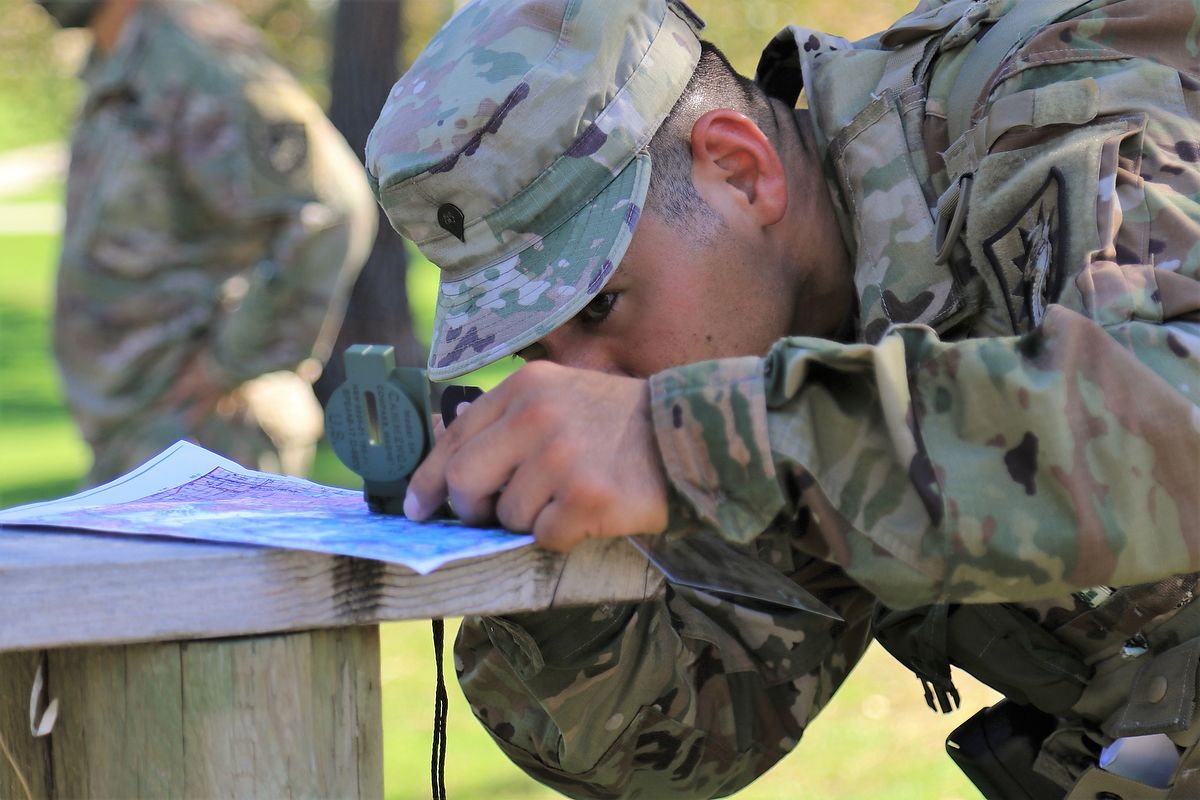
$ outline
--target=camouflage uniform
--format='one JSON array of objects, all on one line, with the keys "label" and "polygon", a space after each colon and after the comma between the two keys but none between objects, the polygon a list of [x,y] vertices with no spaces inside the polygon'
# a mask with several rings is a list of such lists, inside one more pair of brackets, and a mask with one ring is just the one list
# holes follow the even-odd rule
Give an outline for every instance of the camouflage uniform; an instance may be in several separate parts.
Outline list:
[{"label": "camouflage uniform", "polygon": [[[350,286],[367,253],[375,225],[369,190],[358,162],[316,106],[286,72],[266,56],[258,36],[226,8],[198,3],[146,1],[128,22],[115,49],[105,56],[95,52],[84,69],[85,99],[72,141],[66,223],[57,288],[55,348],[71,410],[95,456],[88,482],[107,481],[181,438],[190,438],[250,466],[300,470],[321,432],[320,414],[308,384],[293,371],[307,358],[326,356]],[[163,400],[182,370],[194,357],[204,360],[224,396],[197,426],[187,420],[191,409]]]},{"label": "camouflage uniform", "polygon": [[[981,34],[1026,0],[928,0],[883,35],[856,43],[795,27],[783,32],[766,51],[757,78],[769,93],[793,103],[804,86],[830,188],[854,264],[859,309],[855,342],[783,339],[767,355],[689,365],[651,377],[653,424],[671,485],[671,536],[715,535],[743,546],[836,609],[842,622],[675,586],[656,602],[466,620],[455,651],[460,682],[477,715],[509,757],[538,779],[575,797],[712,797],[736,791],[789,752],[880,629],[911,631],[908,661],[941,697],[950,693],[948,660],[1059,719],[1036,767],[1074,797],[1167,795],[1097,771],[1095,752],[1116,737],[1163,731],[1186,748],[1171,796],[1200,797],[1200,716],[1195,713],[1200,656],[1200,603],[1190,603],[1200,563],[1200,36],[1200,8],[1185,0],[1093,0],[1074,4],[1068,19],[1043,27],[1012,57],[991,64],[988,97],[951,136],[960,108],[950,100]],[[436,232],[437,197],[389,194],[384,157],[367,157],[394,225],[447,248],[446,317],[465,283],[489,284],[457,323],[439,329],[430,366],[451,377],[456,357],[488,361],[505,353],[505,332],[489,338],[471,326],[526,312],[501,291],[511,276]],[[419,141],[442,172],[452,172],[494,128],[457,148]],[[508,26],[499,24],[485,63],[503,64]],[[544,264],[524,277],[559,288]],[[452,120],[453,102],[428,105]]]}]

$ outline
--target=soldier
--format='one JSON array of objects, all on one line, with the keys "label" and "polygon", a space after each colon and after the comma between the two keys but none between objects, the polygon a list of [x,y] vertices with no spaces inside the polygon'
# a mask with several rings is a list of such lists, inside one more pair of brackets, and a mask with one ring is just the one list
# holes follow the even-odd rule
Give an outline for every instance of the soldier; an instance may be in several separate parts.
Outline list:
[{"label": "soldier", "polygon": [[[420,520],[447,499],[463,519],[533,532],[544,547],[566,551],[585,537],[662,533],[679,546],[711,534],[738,545],[833,607],[841,620],[678,586],[654,602],[465,620],[456,648],[460,682],[477,715],[507,755],[536,778],[574,797],[714,797],[737,791],[789,752],[876,635],[923,680],[930,704],[953,705],[952,662],[1010,698],[961,734],[964,743],[982,727],[998,751],[963,756],[973,777],[991,797],[1199,797],[1200,603],[1191,603],[1200,562],[1200,215],[1200,11],[1187,0],[926,0],[882,34],[857,43],[793,26],[768,45],[754,82],[738,77],[715,48],[698,40],[699,19],[676,0],[475,2],[451,20],[394,88],[368,144],[368,169],[389,219],[443,270],[429,370],[442,380],[514,353],[533,362],[462,412],[414,477],[404,510]],[[1165,746],[1166,773],[1128,778],[1108,758],[1142,734]],[[997,717],[1010,723],[1009,742],[995,741]]]},{"label": "soldier", "polygon": [[369,250],[376,224],[369,189],[351,150],[289,74],[266,55],[259,36],[225,6],[176,0],[46,0],[41,4],[64,26],[89,26],[95,46],[84,70],[85,95],[71,145],[66,224],[57,283],[55,350],[70,408],[95,457],[86,483],[104,482],[137,465],[180,438],[190,439],[249,466],[298,474],[305,472],[322,431],[320,410],[311,389],[343,313],[347,293]]}]

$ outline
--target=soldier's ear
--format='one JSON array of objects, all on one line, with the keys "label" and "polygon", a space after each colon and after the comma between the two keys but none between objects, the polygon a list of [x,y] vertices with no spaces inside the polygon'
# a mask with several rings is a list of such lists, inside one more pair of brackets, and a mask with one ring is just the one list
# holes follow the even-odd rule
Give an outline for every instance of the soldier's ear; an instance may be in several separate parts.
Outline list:
[{"label": "soldier's ear", "polygon": [[694,124],[691,132],[692,174],[694,185],[702,198],[724,216],[728,212],[744,214],[758,226],[770,226],[783,218],[788,202],[788,183],[782,160],[773,144],[758,126],[747,116],[731,109],[715,109],[705,113]]}]

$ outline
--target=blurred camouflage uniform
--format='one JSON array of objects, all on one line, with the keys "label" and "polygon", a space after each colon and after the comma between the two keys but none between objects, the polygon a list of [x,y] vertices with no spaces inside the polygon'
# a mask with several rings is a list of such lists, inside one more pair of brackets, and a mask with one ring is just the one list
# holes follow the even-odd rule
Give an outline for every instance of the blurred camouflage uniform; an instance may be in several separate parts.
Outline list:
[{"label": "blurred camouflage uniform", "polygon": [[[508,755],[537,779],[576,797],[711,797],[737,791],[791,750],[878,632],[926,684],[928,698],[949,702],[951,661],[1004,692],[1058,718],[1036,768],[1072,797],[1169,795],[1096,769],[1096,752],[1116,737],[1166,731],[1185,749],[1170,797],[1199,797],[1200,603],[1192,603],[1200,549],[1200,9],[1186,0],[1082,0],[987,69],[986,103],[954,96],[979,37],[1015,8],[1044,0],[927,0],[883,35],[857,43],[794,27],[782,32],[764,53],[757,80],[770,94],[794,104],[803,86],[854,270],[859,305],[855,343],[789,337],[765,356],[693,364],[650,379],[655,430],[672,489],[670,536],[716,535],[743,546],[836,609],[842,622],[675,586],[659,601],[467,620],[456,647],[456,668],[476,714]],[[430,367],[446,378],[512,351],[569,317],[559,310],[594,297],[624,250],[606,238],[578,239],[601,222],[568,220],[575,238],[601,255],[554,272],[563,216],[512,211],[528,198],[509,181],[514,162],[554,160],[521,126],[507,140],[501,127],[533,90],[523,49],[547,26],[543,17],[475,22],[479,53],[454,65],[445,53],[468,53],[473,40],[436,39],[385,106],[367,161],[394,226],[433,251],[446,274]],[[637,155],[611,168],[618,177],[581,214],[637,217],[637,192],[616,186],[637,168]],[[453,93],[473,78],[493,97],[454,141],[420,120],[465,118]],[[639,130],[637,122],[608,126],[584,113],[571,146],[537,181],[594,144]],[[448,220],[439,211],[476,188],[466,168],[510,182],[501,212],[492,196]],[[662,4],[645,0],[646,17],[674,24]],[[695,40],[674,33],[680,51],[692,52]],[[634,63],[645,53],[624,41]]]},{"label": "blurred camouflage uniform", "polygon": [[[66,224],[58,280],[54,343],[71,409],[95,456],[88,483],[105,481],[133,467],[180,438],[189,438],[252,467],[303,472],[322,429],[320,412],[307,381],[294,372],[306,359],[326,357],[352,281],[366,256],[375,228],[370,194],[358,162],[312,100],[264,51],[258,35],[227,8],[202,3],[146,0],[129,19],[112,53],[94,53],[84,69],[85,98],[72,142]],[[223,394],[210,414],[164,398],[193,359],[201,359]]]}]

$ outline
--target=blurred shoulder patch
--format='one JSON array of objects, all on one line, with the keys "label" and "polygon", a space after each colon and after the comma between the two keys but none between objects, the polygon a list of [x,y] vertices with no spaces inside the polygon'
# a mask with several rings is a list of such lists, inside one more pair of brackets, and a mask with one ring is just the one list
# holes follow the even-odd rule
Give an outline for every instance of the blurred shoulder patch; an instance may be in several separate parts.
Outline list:
[{"label": "blurred shoulder patch", "polygon": [[256,127],[252,145],[257,160],[272,172],[282,176],[291,176],[307,163],[309,152],[309,145],[307,132],[303,122],[289,121],[265,121]]}]

